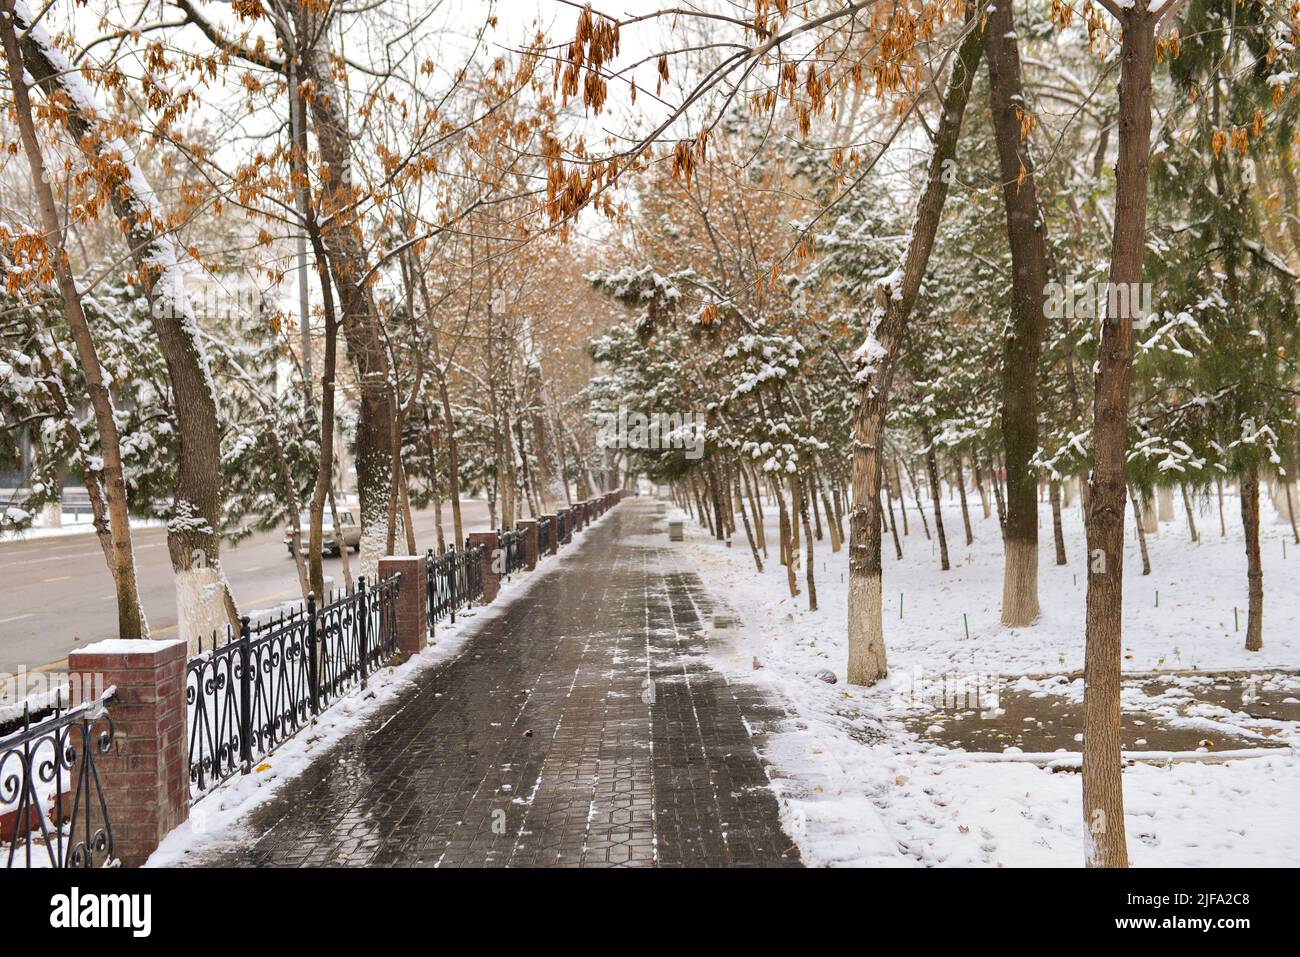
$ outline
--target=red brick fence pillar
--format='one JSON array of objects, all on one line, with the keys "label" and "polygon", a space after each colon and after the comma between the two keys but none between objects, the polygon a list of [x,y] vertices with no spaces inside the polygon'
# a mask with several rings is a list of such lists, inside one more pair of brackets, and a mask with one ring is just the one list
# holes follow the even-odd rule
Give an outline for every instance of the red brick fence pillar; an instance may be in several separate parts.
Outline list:
[{"label": "red brick fence pillar", "polygon": [[516,526],[524,533],[524,568],[529,571],[535,570],[539,557],[539,538],[538,523],[536,519],[519,521]]},{"label": "red brick fence pillar", "polygon": [[483,584],[483,604],[487,604],[494,600],[500,589],[502,561],[500,555],[499,533],[495,531],[470,533],[469,540],[471,545],[484,545],[481,568]]},{"label": "red brick fence pillar", "polygon": [[104,676],[102,688],[115,687],[116,695],[107,707],[114,729],[113,749],[96,757],[96,768],[102,785],[113,837],[114,856],[129,868],[142,865],[169,831],[188,819],[189,805],[185,691],[186,641],[136,640],[107,640],[72,652],[67,659],[70,675],[82,678],[68,682],[77,705],[97,684],[84,678],[96,674]]},{"label": "red brick fence pillar", "polygon": [[381,580],[396,575],[401,579],[395,605],[397,651],[408,656],[419,654],[427,645],[430,636],[427,615],[427,593],[426,584],[427,562],[425,555],[380,557],[379,572]]}]

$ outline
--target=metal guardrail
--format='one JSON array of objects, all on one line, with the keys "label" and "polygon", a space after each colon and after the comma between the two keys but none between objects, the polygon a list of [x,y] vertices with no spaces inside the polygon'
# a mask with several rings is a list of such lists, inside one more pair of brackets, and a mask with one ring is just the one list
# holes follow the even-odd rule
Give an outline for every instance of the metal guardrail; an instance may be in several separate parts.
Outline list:
[{"label": "metal guardrail", "polygon": [[461,548],[445,548],[440,554],[428,549],[426,567],[426,594],[428,623],[430,630],[437,622],[448,618],[454,623],[457,611],[480,599],[483,593],[482,566],[483,546],[467,543]]},{"label": "metal guardrail", "polygon": [[196,800],[218,783],[238,773],[248,773],[254,761],[269,754],[354,685],[364,686],[368,676],[396,653],[396,600],[400,578],[393,576],[368,589],[362,576],[354,589],[318,608],[313,595],[299,611],[264,624],[256,632],[245,616],[237,639],[230,635],[226,644],[199,654],[186,664],[186,695],[189,743],[189,775],[192,800]]},{"label": "metal guardrail", "polygon": [[513,574],[523,569],[525,565],[525,533],[520,529],[504,530],[498,536],[499,547],[503,560],[501,570],[501,574],[508,579]]},{"label": "metal guardrail", "polygon": [[29,711],[25,710],[22,729],[0,738],[0,856],[6,868],[86,868],[113,864],[113,836],[103,786],[96,765],[96,756],[107,753],[113,745],[113,725],[107,709],[114,696],[111,688],[97,699],[63,711],[56,703],[53,715],[33,723]]}]

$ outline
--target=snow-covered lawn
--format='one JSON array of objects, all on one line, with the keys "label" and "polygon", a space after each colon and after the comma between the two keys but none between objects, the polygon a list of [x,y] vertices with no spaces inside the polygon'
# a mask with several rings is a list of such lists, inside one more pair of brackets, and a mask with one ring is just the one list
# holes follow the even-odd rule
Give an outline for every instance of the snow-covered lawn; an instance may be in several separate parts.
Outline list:
[{"label": "snow-covered lawn", "polygon": [[[1043,503],[1040,518],[1040,622],[1017,631],[1000,626],[1002,551],[996,516],[983,521],[977,498],[971,502],[975,544],[966,548],[959,505],[943,502],[952,569],[944,573],[912,505],[901,562],[885,536],[885,623],[891,676],[870,690],[843,684],[846,655],[846,550],[832,555],[828,539],[817,543],[815,572],[820,609],[809,613],[805,594],[791,599],[777,555],[776,515],[766,519],[770,559],[757,575],[742,528],[729,549],[689,521],[683,548],[711,593],[738,615],[739,632],[716,642],[714,657],[735,679],[763,684],[785,705],[788,717],[768,733],[764,749],[786,825],[809,863],[839,865],[1078,866],[1084,861],[1080,777],[1018,760],[979,761],[938,743],[954,736],[913,733],[920,714],[948,726],[998,716],[996,701],[977,700],[969,688],[997,686],[996,676],[1057,676],[1083,668],[1084,532],[1077,505],[1063,514],[1068,566],[1055,566],[1050,509]],[[1291,529],[1263,502],[1264,650],[1244,651],[1247,582],[1238,501],[1227,499],[1228,536],[1221,539],[1216,507],[1198,517],[1203,542],[1191,545],[1182,511],[1149,539],[1152,574],[1144,578],[1130,515],[1125,564],[1125,673],[1168,672],[1171,689],[1164,697],[1126,691],[1125,708],[1152,711],[1152,718],[1206,729],[1207,738],[1227,730],[1263,743],[1300,745],[1298,722],[1253,720],[1235,708],[1195,704],[1195,689],[1206,680],[1176,672],[1240,671],[1244,707],[1256,693],[1293,709],[1300,678],[1263,673],[1300,668],[1300,548],[1282,542]],[[1137,764],[1124,772],[1129,858],[1137,866],[1286,865],[1300,861],[1300,816],[1294,812],[1300,787],[1300,758],[1290,747],[1272,755],[1227,763]],[[1045,697],[1078,698],[1082,681],[1025,679],[1003,684]],[[959,708],[914,693],[917,687],[963,694]],[[832,685],[816,676],[827,668],[840,678]]]}]

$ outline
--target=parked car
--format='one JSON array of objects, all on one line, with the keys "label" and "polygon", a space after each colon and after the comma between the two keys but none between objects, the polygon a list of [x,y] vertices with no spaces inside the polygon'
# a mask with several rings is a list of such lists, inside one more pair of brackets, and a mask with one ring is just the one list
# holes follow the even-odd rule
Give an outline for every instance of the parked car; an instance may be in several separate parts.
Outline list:
[{"label": "parked car", "polygon": [[[339,511],[340,535],[336,535],[331,516],[326,511],[322,532],[322,545],[324,553],[338,556],[341,552],[340,538],[343,545],[358,553],[360,549],[361,530],[351,511]],[[310,528],[310,513],[304,511],[299,517],[300,538],[299,551],[305,555],[309,551]],[[284,541],[289,554],[294,554],[292,543],[292,528],[287,528]]]}]

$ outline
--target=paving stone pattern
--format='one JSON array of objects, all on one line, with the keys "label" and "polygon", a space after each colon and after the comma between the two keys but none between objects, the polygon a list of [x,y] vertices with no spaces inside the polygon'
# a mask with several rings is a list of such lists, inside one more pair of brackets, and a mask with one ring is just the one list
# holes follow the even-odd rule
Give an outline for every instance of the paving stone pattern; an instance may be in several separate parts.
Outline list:
[{"label": "paving stone pattern", "polygon": [[667,539],[663,504],[629,498],[602,523],[577,535],[573,560],[539,581],[501,615],[485,620],[460,658],[420,675],[412,689],[322,756],[249,818],[241,838],[194,855],[193,864],[240,866],[798,866],[798,850],[779,825],[778,810],[751,732],[778,716],[758,691],[726,680],[704,660],[712,604],[695,575],[684,572]]}]

